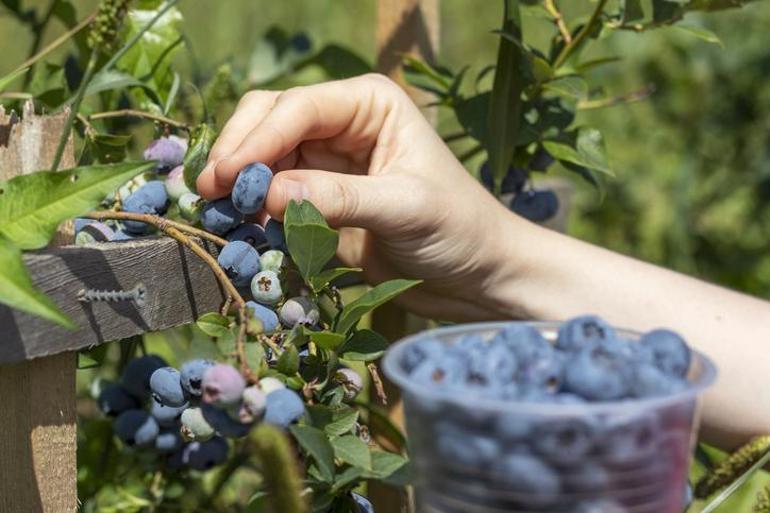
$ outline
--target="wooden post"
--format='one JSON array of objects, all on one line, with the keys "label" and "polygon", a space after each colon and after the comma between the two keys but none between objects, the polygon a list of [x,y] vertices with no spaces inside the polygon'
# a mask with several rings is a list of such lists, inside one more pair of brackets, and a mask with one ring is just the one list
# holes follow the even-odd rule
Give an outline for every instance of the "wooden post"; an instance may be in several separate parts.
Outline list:
[{"label": "wooden post", "polygon": [[[73,351],[0,368],[0,388],[4,396],[3,412],[0,416],[0,512],[19,513],[75,513],[77,509],[77,495],[75,381],[77,355]],[[51,163],[67,113],[51,116],[35,116],[33,104],[27,103],[24,108],[22,120],[7,114],[0,106],[0,178],[5,179],[47,168]],[[71,167],[75,164],[71,140],[64,155],[63,167]]]},{"label": "wooden post", "polygon": [[[412,54],[429,62],[434,61],[439,45],[439,0],[379,0],[377,15],[377,67],[379,72],[386,74],[404,87],[418,106],[423,107],[430,99],[430,95],[406,84],[403,78],[401,62],[404,54]],[[408,333],[424,327],[424,321],[416,318],[391,302],[375,310],[372,320],[373,329],[385,335],[390,341],[394,341]],[[393,488],[372,482],[369,488],[369,495],[378,513],[400,513],[409,509],[409,502],[404,495]],[[403,408],[396,388],[386,382],[386,389],[389,399],[389,412],[391,420],[398,426],[403,428]],[[435,110],[422,109],[429,121],[436,122]],[[377,397],[372,397],[371,401],[377,401]]]}]

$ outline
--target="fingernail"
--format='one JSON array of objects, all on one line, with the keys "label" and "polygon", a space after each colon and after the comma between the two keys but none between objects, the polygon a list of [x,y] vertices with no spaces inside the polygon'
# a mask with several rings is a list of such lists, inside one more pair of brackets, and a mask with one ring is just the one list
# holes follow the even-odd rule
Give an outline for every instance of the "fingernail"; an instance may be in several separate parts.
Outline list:
[{"label": "fingernail", "polygon": [[287,200],[294,200],[298,202],[309,198],[310,192],[305,183],[292,180],[282,180],[282,186],[286,194]]}]

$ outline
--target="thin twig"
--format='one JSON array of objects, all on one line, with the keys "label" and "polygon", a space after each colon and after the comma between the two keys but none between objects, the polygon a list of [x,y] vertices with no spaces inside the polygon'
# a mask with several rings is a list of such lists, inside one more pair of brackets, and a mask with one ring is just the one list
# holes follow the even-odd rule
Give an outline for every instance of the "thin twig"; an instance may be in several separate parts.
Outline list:
[{"label": "thin twig", "polygon": [[190,129],[189,125],[161,115],[151,113],[133,109],[121,109],[121,110],[102,112],[90,115],[87,119],[94,120],[121,117],[133,117],[151,120],[154,121],[171,126],[189,131]]},{"label": "thin twig", "polygon": [[206,231],[181,223],[150,214],[142,214],[129,212],[107,211],[93,211],[82,217],[99,220],[108,219],[141,221],[157,227],[165,226],[172,227],[180,231],[199,238],[204,239],[217,245],[222,247],[228,244],[228,241]]},{"label": "thin twig", "polygon": [[35,98],[33,94],[22,92],[7,92],[5,93],[0,93],[0,99],[23,100],[27,100]]},{"label": "thin twig", "polygon": [[572,41],[564,46],[553,63],[553,69],[559,68],[563,64],[564,64],[574,50],[579,47],[592,30],[594,24],[598,19],[602,13],[607,1],[608,0],[599,0],[599,1],[595,9],[587,23],[585,24]]},{"label": "thin twig", "polygon": [[383,405],[387,405],[388,401],[387,396],[385,392],[383,383],[378,371],[378,369],[375,363],[370,363],[366,365],[371,376],[373,385],[374,385],[376,393]]},{"label": "thin twig", "polygon": [[587,100],[578,102],[577,107],[580,110],[586,110],[610,107],[620,104],[634,103],[635,102],[643,101],[655,92],[655,86],[651,84],[639,90],[617,96],[592,100]]},{"label": "thin twig", "polygon": [[572,43],[572,36],[565,22],[561,13],[555,3],[555,0],[544,0],[544,7],[554,19],[554,21],[566,44]]},{"label": "thin twig", "polygon": [[255,384],[260,380],[252,371],[248,364],[245,349],[246,331],[248,322],[248,318],[246,312],[246,308],[245,303],[240,305],[239,312],[239,327],[235,343],[236,355],[239,365],[241,373],[250,384]]},{"label": "thin twig", "polygon": [[272,338],[266,335],[261,335],[263,336],[259,336],[259,341],[266,345],[274,352],[276,356],[280,356],[283,352],[283,349],[278,346]]},{"label": "thin twig", "polygon": [[[28,54],[28,60],[35,56],[38,52],[44,36],[47,27],[54,13],[59,0],[51,0],[48,8],[45,13],[43,19],[38,22],[33,26],[33,30],[35,33],[35,38]],[[28,87],[31,81],[33,69],[30,69],[28,74],[24,77],[24,90]]]},{"label": "thin twig", "polygon": [[233,297],[229,296],[225,299],[225,301],[220,311],[221,315],[226,316],[232,304],[232,298]]}]

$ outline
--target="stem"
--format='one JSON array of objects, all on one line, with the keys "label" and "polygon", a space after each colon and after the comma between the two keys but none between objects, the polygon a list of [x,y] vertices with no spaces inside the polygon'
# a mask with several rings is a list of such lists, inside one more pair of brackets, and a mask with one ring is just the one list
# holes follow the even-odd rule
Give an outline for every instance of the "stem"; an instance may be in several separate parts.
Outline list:
[{"label": "stem", "polygon": [[133,109],[121,109],[121,110],[102,112],[88,116],[88,119],[93,120],[122,117],[133,117],[151,120],[171,126],[189,131],[190,129],[189,125],[174,120],[165,116]]},{"label": "stem", "polygon": [[553,64],[554,70],[564,64],[574,50],[579,47],[592,30],[593,26],[601,14],[608,0],[599,0],[597,5],[589,20],[570,43],[566,44],[558,55]]},{"label": "stem", "polygon": [[[42,20],[35,24],[33,28],[35,34],[35,38],[28,54],[28,59],[29,59],[36,55],[42,42],[45,31],[50,20],[59,1],[60,0],[52,0]],[[24,89],[26,89],[30,83],[33,69],[30,69],[28,74],[24,77]]]},{"label": "stem", "polygon": [[366,365],[370,375],[377,395],[384,406],[388,404],[387,396],[384,389],[384,385],[378,371],[378,369],[375,363],[370,363]]},{"label": "stem", "polygon": [[89,59],[86,70],[77,91],[67,116],[61,136],[56,151],[51,168],[51,172],[55,172],[59,166],[70,135],[73,124],[90,81],[96,70],[98,56],[98,52],[93,52]]},{"label": "stem", "polygon": [[259,380],[248,365],[245,350],[245,344],[248,319],[246,311],[245,303],[239,307],[239,327],[235,343],[236,355],[239,365],[241,373],[246,379],[249,384],[256,384]]},{"label": "stem", "polygon": [[644,100],[655,92],[655,86],[651,84],[639,90],[628,93],[624,95],[594,100],[579,101],[576,107],[580,110],[586,110],[602,108],[614,106],[620,104],[632,103]]},{"label": "stem", "polygon": [[565,42],[567,44],[571,43],[572,39],[571,33],[565,23],[562,15],[555,3],[555,0],[544,0],[544,6],[545,8],[553,18],[555,23]]},{"label": "stem", "polygon": [[170,227],[193,236],[206,240],[222,247],[228,244],[228,241],[210,233],[200,229],[181,223],[150,214],[143,214],[127,212],[107,211],[94,211],[83,216],[91,219],[102,220],[106,219],[127,220],[139,221],[147,223],[157,227],[163,231],[163,227]]}]

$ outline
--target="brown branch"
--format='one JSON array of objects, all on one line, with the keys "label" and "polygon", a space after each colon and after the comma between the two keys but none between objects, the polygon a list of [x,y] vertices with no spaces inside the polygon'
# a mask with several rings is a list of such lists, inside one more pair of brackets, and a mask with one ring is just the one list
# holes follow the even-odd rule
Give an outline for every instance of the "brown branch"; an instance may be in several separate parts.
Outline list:
[{"label": "brown branch", "polygon": [[601,15],[608,0],[599,0],[593,13],[587,23],[585,24],[572,41],[564,46],[556,58],[553,64],[553,68],[556,69],[566,62],[572,52],[579,47],[592,30],[594,25]]},{"label": "brown branch", "polygon": [[236,357],[238,361],[241,373],[251,385],[258,383],[259,379],[252,371],[248,364],[245,349],[246,332],[248,320],[245,303],[239,307],[239,327],[235,342],[236,352]]},{"label": "brown branch", "polygon": [[572,41],[572,36],[565,22],[561,13],[555,3],[555,0],[544,0],[544,7],[554,19],[554,21],[566,44],[570,44]]},{"label": "brown branch", "polygon": [[189,131],[190,129],[189,125],[161,115],[151,113],[133,109],[123,109],[119,110],[97,113],[89,116],[89,120],[94,120],[121,117],[133,117],[151,120],[185,130]]},{"label": "brown branch", "polygon": [[643,101],[655,92],[655,86],[651,84],[641,89],[623,95],[593,100],[587,100],[578,102],[577,107],[580,110],[586,110],[610,107],[621,104],[625,104]]},{"label": "brown branch", "polygon": [[163,231],[164,226],[171,227],[188,234],[208,241],[222,247],[228,244],[228,241],[206,231],[181,223],[150,214],[141,214],[129,212],[107,211],[93,211],[81,217],[99,220],[107,219],[128,220],[141,221],[157,227]]},{"label": "brown branch", "polygon": [[366,365],[371,376],[373,385],[374,385],[376,393],[383,405],[387,405],[388,403],[387,396],[385,392],[383,383],[378,371],[378,369],[375,363],[370,363]]}]

